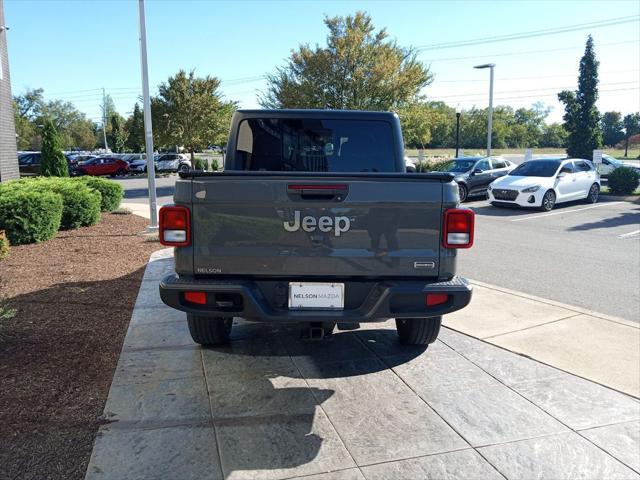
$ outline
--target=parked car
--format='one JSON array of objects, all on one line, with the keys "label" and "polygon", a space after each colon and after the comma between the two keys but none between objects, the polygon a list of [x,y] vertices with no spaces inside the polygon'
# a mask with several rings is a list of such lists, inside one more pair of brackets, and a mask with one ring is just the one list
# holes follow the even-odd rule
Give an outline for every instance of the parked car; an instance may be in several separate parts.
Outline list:
[{"label": "parked car", "polygon": [[104,157],[97,157],[77,164],[76,171],[78,175],[85,175],[100,176],[104,175],[121,176],[126,175],[129,171],[129,165],[125,161],[115,157],[108,156]]},{"label": "parked car", "polygon": [[601,176],[606,178],[614,169],[621,167],[625,167],[632,168],[636,170],[640,173],[640,166],[636,164],[620,160],[607,154],[602,154],[602,163],[597,166],[597,169]]},{"label": "parked car", "polygon": [[464,202],[468,197],[476,195],[485,195],[489,184],[495,180],[507,174],[517,166],[503,157],[499,156],[493,156],[491,157],[463,157],[455,158],[443,165],[439,170],[455,174],[455,180],[458,185],[459,189],[460,202]]},{"label": "parked car", "polygon": [[168,153],[168,154],[161,154],[157,160],[157,172],[185,172],[190,170],[192,166],[189,157],[183,154]]},{"label": "parked car", "polygon": [[415,164],[411,158],[407,156],[404,156],[405,165],[407,173],[415,173],[417,170]]},{"label": "parked car", "polygon": [[601,184],[599,175],[592,162],[582,159],[540,159],[524,162],[507,175],[494,181],[488,188],[489,203],[496,206],[505,205],[516,205],[524,207],[536,207],[546,211],[552,210],[556,204],[576,200],[585,200],[589,203],[597,203]]},{"label": "parked car", "polygon": [[33,176],[40,175],[41,152],[25,152],[18,155],[19,172],[21,176]]}]

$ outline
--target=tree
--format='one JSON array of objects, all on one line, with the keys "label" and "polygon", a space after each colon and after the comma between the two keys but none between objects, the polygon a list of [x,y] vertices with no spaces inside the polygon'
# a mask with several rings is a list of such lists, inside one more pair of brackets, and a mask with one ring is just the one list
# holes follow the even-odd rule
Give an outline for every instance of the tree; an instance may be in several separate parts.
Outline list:
[{"label": "tree", "polygon": [[124,152],[126,140],[126,135],[123,126],[123,120],[121,116],[117,114],[112,115],[110,119],[111,131],[108,137],[108,142],[111,146],[113,151],[117,153],[121,153]]},{"label": "tree", "polygon": [[614,146],[624,139],[622,116],[619,112],[611,111],[609,112],[605,112],[601,121],[601,127],[603,135],[603,144],[606,146]]},{"label": "tree", "polygon": [[219,88],[220,82],[217,78],[208,76],[203,78],[195,77],[194,70],[187,74],[181,69],[174,77],[170,77],[167,82],[160,85],[158,96],[152,98],[151,109],[156,140],[158,144],[166,146],[184,146],[191,154],[191,159],[193,163],[195,150],[214,143],[219,140],[221,136],[227,133],[229,126],[230,114],[236,107],[235,102],[223,102]]},{"label": "tree", "polygon": [[539,146],[544,147],[561,148],[566,147],[566,141],[568,134],[563,125],[556,123],[552,123],[543,127],[543,132],[540,141]]},{"label": "tree", "polygon": [[45,121],[42,142],[41,165],[41,175],[46,176],[66,177],[69,176],[68,168],[66,159],[60,147],[58,133],[52,120]]},{"label": "tree", "polygon": [[132,115],[125,124],[125,129],[128,134],[126,144],[127,149],[135,153],[139,153],[144,151],[145,147],[144,116],[137,102],[136,103]]},{"label": "tree", "polygon": [[397,112],[400,119],[405,146],[412,147],[419,147],[424,149],[431,139],[432,111],[427,104],[415,102],[404,107]]},{"label": "tree", "polygon": [[329,30],[326,46],[313,48],[308,45],[300,45],[297,51],[293,51],[285,66],[277,68],[276,72],[267,76],[267,89],[258,101],[264,108],[327,108],[338,109],[391,110],[404,107],[418,97],[420,90],[432,81],[428,68],[417,60],[415,50],[398,46],[396,42],[389,39],[385,28],[376,32],[370,16],[363,12],[357,12],[354,16],[325,18],[324,22]]},{"label": "tree", "polygon": [[579,68],[578,87],[577,91],[563,91],[558,94],[559,100],[565,104],[564,126],[569,133],[567,141],[567,153],[570,157],[591,159],[593,150],[602,147],[602,134],[600,128],[600,115],[596,105],[598,94],[598,67],[599,63],[596,59],[593,44],[593,39],[590,34],[586,42],[585,53],[581,59]]},{"label": "tree", "polygon": [[627,157],[628,153],[629,139],[634,135],[640,132],[640,113],[633,113],[625,116],[623,122],[625,129],[625,152],[624,156]]}]

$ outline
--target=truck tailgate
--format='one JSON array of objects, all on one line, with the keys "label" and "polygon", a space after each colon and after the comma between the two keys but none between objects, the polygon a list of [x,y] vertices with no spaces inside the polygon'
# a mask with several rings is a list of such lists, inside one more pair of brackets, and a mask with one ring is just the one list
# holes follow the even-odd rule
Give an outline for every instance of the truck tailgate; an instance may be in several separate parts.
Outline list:
[{"label": "truck tailgate", "polygon": [[438,277],[442,219],[442,180],[426,178],[421,175],[245,175],[221,174],[192,178],[192,243],[195,274],[199,276],[217,276],[240,275],[279,277]]}]

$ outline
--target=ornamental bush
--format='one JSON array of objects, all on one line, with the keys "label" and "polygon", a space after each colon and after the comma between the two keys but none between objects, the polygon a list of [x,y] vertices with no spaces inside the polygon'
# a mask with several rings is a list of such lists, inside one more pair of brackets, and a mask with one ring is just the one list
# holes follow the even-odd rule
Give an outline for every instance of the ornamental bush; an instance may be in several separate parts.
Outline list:
[{"label": "ornamental bush", "polygon": [[207,169],[207,161],[199,157],[196,157],[195,162],[195,169],[198,170],[202,170],[206,171]]},{"label": "ornamental bush", "polygon": [[608,186],[611,193],[623,195],[630,195],[639,187],[640,175],[637,170],[627,167],[620,167],[613,170],[608,177]]},{"label": "ornamental bush", "polygon": [[13,187],[0,189],[0,229],[4,229],[9,242],[14,245],[45,241],[54,237],[60,227],[63,209],[63,203],[61,195],[51,192],[41,191],[29,188],[20,188]]},{"label": "ornamental bush", "polygon": [[118,208],[123,198],[123,188],[119,183],[98,177],[84,176],[80,177],[75,177],[73,181],[78,182],[87,186],[91,189],[97,191],[101,194],[101,211],[106,212],[112,212]]},{"label": "ornamental bush", "polygon": [[10,191],[23,190],[55,193],[61,196],[63,204],[62,218],[60,228],[64,230],[93,225],[100,220],[101,193],[69,178],[53,178],[39,177],[31,179],[23,179],[6,184],[6,190]]}]

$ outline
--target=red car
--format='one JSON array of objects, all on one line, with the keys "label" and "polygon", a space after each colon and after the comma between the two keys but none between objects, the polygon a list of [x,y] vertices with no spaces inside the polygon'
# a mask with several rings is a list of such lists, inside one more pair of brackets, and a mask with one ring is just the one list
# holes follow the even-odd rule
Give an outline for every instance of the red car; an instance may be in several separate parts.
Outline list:
[{"label": "red car", "polygon": [[100,176],[104,175],[119,176],[127,175],[129,169],[128,163],[116,157],[98,157],[78,164],[76,168],[76,173],[79,175],[85,175]]}]

